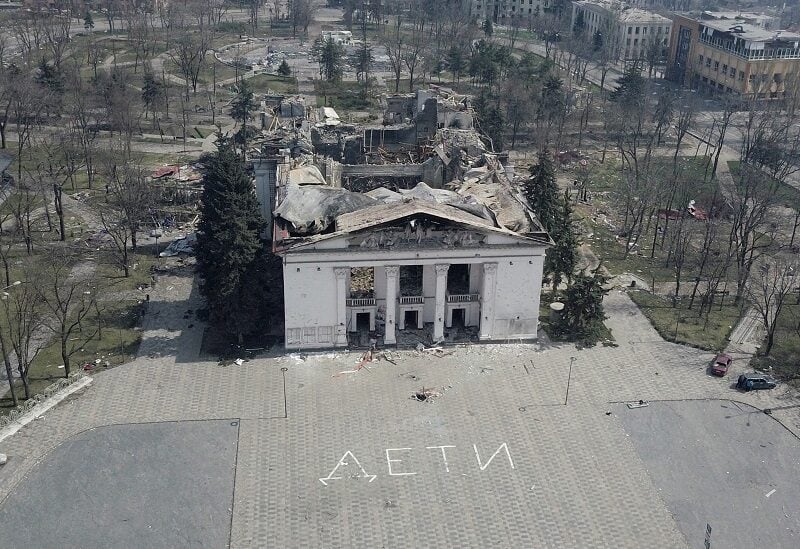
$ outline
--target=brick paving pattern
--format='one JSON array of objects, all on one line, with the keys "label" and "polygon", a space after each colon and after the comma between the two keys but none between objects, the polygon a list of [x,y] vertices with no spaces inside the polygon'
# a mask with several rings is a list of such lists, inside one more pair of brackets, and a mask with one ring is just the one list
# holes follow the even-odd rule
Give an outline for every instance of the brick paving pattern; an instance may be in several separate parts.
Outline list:
[{"label": "brick paving pattern", "polygon": [[[241,419],[231,534],[232,547],[295,546],[330,547],[464,546],[571,547],[686,547],[686,542],[637,453],[609,403],[621,401],[732,398],[763,408],[799,403],[786,389],[742,394],[730,388],[736,376],[720,379],[706,375],[711,353],[664,342],[625,294],[615,291],[607,297],[608,324],[620,346],[576,350],[574,346],[548,344],[486,345],[458,348],[443,358],[413,351],[394,352],[395,364],[380,360],[355,373],[339,373],[355,368],[357,353],[319,353],[303,359],[279,355],[224,367],[198,358],[203,325],[185,311],[198,309],[198,297],[185,276],[162,277],[151,296],[151,309],[145,324],[141,356],[127,365],[96,375],[95,383],[0,445],[10,460],[0,471],[0,504],[50,450],[84,430],[101,425],[206,419]],[[800,414],[795,408],[773,414],[796,433],[800,433]],[[444,391],[431,402],[417,402],[410,395],[424,387]],[[502,448],[487,466],[486,461],[505,442],[514,468]],[[347,451],[351,453],[333,475],[328,475]],[[447,445],[447,472],[438,446]],[[570,377],[568,404],[564,403]]]}]

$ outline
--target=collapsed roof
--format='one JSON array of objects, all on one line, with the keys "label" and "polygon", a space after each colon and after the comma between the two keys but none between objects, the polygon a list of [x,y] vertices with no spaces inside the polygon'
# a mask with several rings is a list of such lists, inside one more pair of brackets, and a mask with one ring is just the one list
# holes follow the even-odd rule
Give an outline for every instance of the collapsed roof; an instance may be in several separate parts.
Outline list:
[{"label": "collapsed roof", "polygon": [[486,156],[482,166],[470,169],[463,180],[457,180],[450,184],[453,189],[438,189],[421,182],[411,189],[391,190],[382,186],[365,193],[354,192],[343,188],[328,186],[319,170],[314,166],[302,166],[289,171],[284,195],[274,213],[277,221],[283,220],[282,228],[288,232],[287,237],[304,238],[331,232],[352,231],[389,222],[414,212],[444,218],[462,224],[524,234],[544,232],[521,198],[514,191],[503,167],[494,157]]},{"label": "collapsed roof", "polygon": [[303,185],[291,181],[290,175],[290,182],[286,187],[286,196],[274,211],[275,217],[285,219],[291,226],[291,232],[301,235],[308,235],[326,231],[339,215],[370,206],[375,204],[375,200],[363,194],[350,192],[344,189],[315,184]]}]

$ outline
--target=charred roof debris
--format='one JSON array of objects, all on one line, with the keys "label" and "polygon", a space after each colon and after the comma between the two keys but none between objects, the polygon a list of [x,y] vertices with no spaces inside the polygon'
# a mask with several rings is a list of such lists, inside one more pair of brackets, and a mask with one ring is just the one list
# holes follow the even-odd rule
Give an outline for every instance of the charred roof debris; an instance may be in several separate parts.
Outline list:
[{"label": "charred roof debris", "polygon": [[[443,218],[463,227],[476,227],[526,236],[549,242],[548,236],[514,183],[515,173],[507,154],[490,151],[473,123],[474,116],[468,96],[460,95],[444,87],[432,86],[426,90],[385,97],[384,119],[372,125],[358,125],[347,122],[331,107],[311,108],[304,105],[302,98],[271,96],[262,101],[261,130],[248,155],[254,167],[256,189],[264,216],[268,221],[274,249],[277,253],[333,233],[401,224],[408,218],[428,215],[431,220]],[[412,233],[421,228],[408,226]]]}]

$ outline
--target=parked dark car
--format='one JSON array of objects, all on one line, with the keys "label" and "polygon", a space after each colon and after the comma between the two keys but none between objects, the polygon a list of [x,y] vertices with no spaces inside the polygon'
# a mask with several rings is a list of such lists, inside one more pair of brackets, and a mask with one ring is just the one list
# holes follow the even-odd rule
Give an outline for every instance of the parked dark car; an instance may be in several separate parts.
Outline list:
[{"label": "parked dark car", "polygon": [[711,374],[722,377],[727,373],[730,366],[732,362],[732,358],[728,355],[724,353],[719,353],[715,359],[711,367]]},{"label": "parked dark car", "polygon": [[739,375],[737,383],[737,388],[746,391],[764,389],[770,389],[775,388],[777,384],[777,380],[768,375],[756,372]]}]

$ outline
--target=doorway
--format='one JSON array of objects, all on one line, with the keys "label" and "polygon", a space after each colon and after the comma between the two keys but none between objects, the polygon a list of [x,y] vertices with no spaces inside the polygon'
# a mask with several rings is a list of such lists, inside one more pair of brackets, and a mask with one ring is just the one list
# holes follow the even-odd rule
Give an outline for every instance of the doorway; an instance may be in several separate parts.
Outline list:
[{"label": "doorway", "polygon": [[470,281],[469,272],[469,265],[465,264],[451,264],[448,270],[447,277],[447,292],[452,295],[468,294],[469,292]]},{"label": "doorway", "polygon": [[418,324],[418,316],[419,312],[415,310],[406,310],[404,313],[404,325],[406,329],[413,329],[417,328]]},{"label": "doorway", "polygon": [[356,332],[370,332],[370,313],[365,312],[363,313],[356,313]]},{"label": "doorway", "polygon": [[452,310],[452,328],[464,328],[466,325],[466,308],[456,308]]}]

